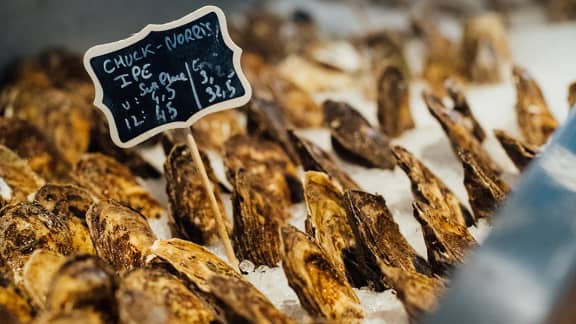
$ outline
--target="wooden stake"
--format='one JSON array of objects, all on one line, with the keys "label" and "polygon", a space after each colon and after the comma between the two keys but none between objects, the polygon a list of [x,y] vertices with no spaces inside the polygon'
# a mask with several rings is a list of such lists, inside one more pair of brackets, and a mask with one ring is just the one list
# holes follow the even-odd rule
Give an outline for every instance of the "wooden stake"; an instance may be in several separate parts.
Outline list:
[{"label": "wooden stake", "polygon": [[235,256],[229,236],[226,227],[225,221],[223,218],[216,200],[211,182],[208,177],[195,140],[189,128],[188,127],[187,143],[191,151],[193,159],[201,175],[202,180],[211,204],[213,212],[216,216],[216,223],[219,236],[224,245],[226,255],[230,264],[236,270],[238,266],[238,261]]}]

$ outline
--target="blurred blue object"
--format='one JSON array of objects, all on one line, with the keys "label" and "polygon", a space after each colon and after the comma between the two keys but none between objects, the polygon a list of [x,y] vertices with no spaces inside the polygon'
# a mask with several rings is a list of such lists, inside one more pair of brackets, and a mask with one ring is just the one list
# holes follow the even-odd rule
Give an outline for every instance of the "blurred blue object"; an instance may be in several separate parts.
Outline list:
[{"label": "blurred blue object", "polygon": [[496,215],[493,230],[482,245],[471,255],[468,263],[456,273],[451,286],[441,300],[439,310],[423,322],[429,324],[463,323],[472,324],[524,324],[547,323],[576,323],[576,308],[572,307],[574,300],[576,276],[576,116],[573,110],[564,126],[556,132],[540,158],[531,164],[518,185],[516,190]]}]

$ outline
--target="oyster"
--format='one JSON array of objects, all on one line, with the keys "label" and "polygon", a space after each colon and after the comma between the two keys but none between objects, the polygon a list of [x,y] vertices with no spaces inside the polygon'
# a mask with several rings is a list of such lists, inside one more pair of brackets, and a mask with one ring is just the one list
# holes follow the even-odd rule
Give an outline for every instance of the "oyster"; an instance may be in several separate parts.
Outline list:
[{"label": "oyster", "polygon": [[496,174],[489,169],[485,169],[475,160],[473,155],[466,151],[459,152],[459,157],[462,162],[464,170],[464,184],[468,193],[470,205],[477,219],[490,219],[495,211],[506,197],[510,190],[509,186]]},{"label": "oyster", "polygon": [[510,56],[507,41],[506,32],[501,19],[497,14],[492,13],[488,13],[469,18],[464,22],[461,48],[462,56],[462,73],[469,81],[483,83],[497,82],[501,80],[504,67]]},{"label": "oyster", "polygon": [[77,162],[82,154],[87,151],[90,139],[91,106],[82,98],[58,89],[29,86],[15,86],[10,89],[4,90],[13,92],[10,96],[2,96],[10,100],[0,100],[0,106],[4,106],[4,116],[14,118],[26,120],[36,127],[51,142],[58,148],[68,163],[73,164]]},{"label": "oyster", "polygon": [[388,136],[394,138],[399,136],[405,131],[414,128],[415,126],[410,107],[410,84],[397,66],[389,65],[384,69],[377,82],[377,115],[381,131]]},{"label": "oyster", "polygon": [[45,137],[40,130],[27,121],[21,119],[0,117],[0,145],[4,145],[12,150],[22,158],[27,160],[32,170],[39,174],[42,178],[52,181],[62,181],[67,179],[71,166],[52,142]]},{"label": "oyster", "polygon": [[107,265],[95,256],[81,255],[72,258],[62,265],[53,277],[48,294],[46,298],[47,312],[54,314],[64,314],[81,309],[92,309],[100,311],[104,314],[108,321],[113,321],[116,317],[116,306],[114,296],[116,285],[115,279],[112,272]]},{"label": "oyster", "polygon": [[395,290],[407,313],[411,323],[418,323],[423,316],[434,311],[437,306],[439,297],[446,287],[442,280],[434,277],[430,277],[413,271],[406,271],[402,269],[385,265],[382,261],[379,265],[387,281],[390,282],[391,287]]},{"label": "oyster", "polygon": [[[283,77],[287,79],[303,90],[311,93],[354,89],[358,85],[357,80],[354,76],[323,66],[314,63],[299,55],[294,54],[287,57],[277,65],[277,72]],[[294,73],[296,71],[299,73]]]},{"label": "oyster", "polygon": [[118,306],[119,321],[125,324],[154,323],[211,323],[216,320],[215,315],[204,303],[201,299],[191,292],[182,281],[162,268],[142,268],[131,271],[122,277],[116,295]]},{"label": "oyster", "polygon": [[226,110],[224,111],[215,112],[203,117],[195,123],[191,128],[195,138],[198,142],[199,146],[206,149],[211,149],[222,152],[224,143],[230,138],[235,135],[245,133],[245,129],[239,124],[238,117],[238,112],[235,110]]},{"label": "oyster", "polygon": [[419,201],[422,208],[427,207],[431,213],[438,212],[454,222],[464,226],[469,226],[473,225],[475,221],[468,209],[463,205],[452,191],[434,174],[421,162],[417,158],[404,148],[396,145],[392,150],[396,158],[398,165],[407,175],[411,183],[412,192],[415,200]]},{"label": "oyster", "polygon": [[37,249],[32,254],[25,264],[23,270],[23,283],[24,289],[36,308],[43,310],[46,306],[46,297],[49,291],[52,280],[54,275],[67,260],[67,257],[57,253],[42,249]]},{"label": "oyster", "polygon": [[452,149],[455,155],[462,150],[469,150],[475,157],[478,162],[486,168],[494,171],[495,173],[500,174],[502,171],[501,167],[496,164],[482,146],[480,142],[459,122],[459,116],[452,116],[439,98],[433,95],[424,92],[423,97],[428,109],[437,121],[439,122],[451,143]]},{"label": "oyster", "polygon": [[412,21],[412,26],[416,34],[420,35],[423,39],[425,46],[425,60],[422,75],[430,87],[432,92],[439,96],[443,97],[445,93],[444,84],[447,79],[458,74],[458,63],[459,61],[458,44],[447,38],[434,23],[427,19],[423,18],[417,18]]},{"label": "oyster", "polygon": [[[218,239],[218,235],[216,223],[216,218],[201,177],[189,150],[187,145],[176,145],[172,150],[166,159],[164,166],[166,179],[166,189],[170,202],[171,214],[178,228],[178,232],[188,239],[201,244],[209,244],[214,242]],[[222,215],[226,215],[221,198],[221,194],[218,186],[214,185],[213,190]],[[203,156],[204,163],[209,177],[212,181],[215,181],[214,173],[207,158]]]},{"label": "oyster", "polygon": [[26,300],[8,280],[0,277],[0,313],[2,317],[2,322],[8,324],[19,324],[30,323],[32,316],[32,309]]},{"label": "oyster", "polygon": [[325,252],[327,257],[337,272],[345,274],[351,284],[356,287],[360,287],[368,283],[372,284],[377,281],[375,274],[361,254],[353,233],[348,221],[343,200],[343,191],[331,181],[328,175],[322,172],[308,171],[305,176],[305,197],[307,212],[305,224],[307,233],[316,240],[318,244]]},{"label": "oyster", "polygon": [[576,19],[576,5],[573,0],[551,0],[546,2],[547,6],[548,14],[548,18],[553,21],[556,22],[568,21]]},{"label": "oyster", "polygon": [[539,153],[539,149],[538,147],[524,142],[518,139],[513,137],[505,131],[501,130],[494,130],[494,133],[499,142],[506,152],[509,157],[517,168],[522,172],[528,165]]},{"label": "oyster", "polygon": [[152,245],[156,238],[145,218],[139,213],[114,201],[96,203],[90,207],[86,215],[86,219],[97,254],[104,260],[108,262],[117,272],[125,272],[144,265],[145,258],[149,251],[150,246]]},{"label": "oyster", "polygon": [[[452,108],[455,113],[459,115],[460,124],[462,124],[465,128],[469,130],[472,135],[478,140],[478,142],[482,143],[486,137],[485,131],[476,119],[471,110],[467,100],[463,92],[458,83],[452,79],[448,79],[445,84],[446,90],[453,103],[453,107]],[[453,119],[458,119],[455,115]]]},{"label": "oyster", "polygon": [[40,186],[42,186],[44,182],[30,167],[26,161],[22,159],[15,153],[3,145],[0,145],[0,208],[9,203],[14,202],[25,201],[30,194],[36,192]]},{"label": "oyster", "polygon": [[159,178],[161,175],[157,169],[149,163],[137,152],[135,148],[121,148],[115,145],[112,140],[109,132],[108,123],[102,112],[98,110],[94,109],[92,116],[93,122],[92,121],[91,141],[89,151],[102,153],[122,162],[122,164],[126,166],[136,175],[143,178]]},{"label": "oyster", "polygon": [[85,154],[75,167],[72,174],[77,183],[88,190],[99,199],[113,199],[130,207],[141,213],[148,219],[159,219],[165,212],[160,205],[137,181],[128,167],[112,158],[99,153]]},{"label": "oyster", "polygon": [[268,86],[275,100],[281,107],[287,121],[295,127],[302,128],[320,128],[323,124],[323,114],[322,107],[316,103],[310,94],[305,91],[296,84],[279,74],[272,71],[267,77],[268,82]]},{"label": "oyster", "polygon": [[67,255],[73,252],[70,231],[65,221],[49,211],[36,202],[21,202],[16,204],[6,206],[0,210],[0,253],[2,272],[11,278],[18,288],[22,285],[23,268],[26,262],[34,250],[42,248],[63,255]]},{"label": "oyster", "polygon": [[151,248],[151,254],[172,267],[182,278],[186,280],[197,293],[221,314],[230,323],[247,322],[270,323],[292,323],[289,318],[278,311],[267,298],[225,262],[197,244],[179,239],[157,240]]},{"label": "oyster", "polygon": [[390,145],[387,137],[373,128],[364,118],[359,112],[345,102],[337,102],[328,100],[323,103],[324,108],[325,122],[331,132],[332,145],[336,153],[344,159],[356,162],[369,167],[374,167],[386,169],[393,169],[395,165],[394,158],[390,151]]},{"label": "oyster", "polygon": [[69,227],[72,241],[72,248],[77,253],[96,254],[93,246],[85,219],[86,213],[93,202],[92,198],[88,192],[80,188],[73,185],[66,185],[46,184],[40,188],[34,197],[36,201],[48,210],[52,212],[65,221]]},{"label": "oyster", "polygon": [[275,201],[271,199],[266,177],[262,174],[247,171],[243,169],[237,169],[233,182],[234,189],[232,198],[234,222],[231,238],[235,254],[239,260],[248,260],[257,266],[264,265],[275,267],[280,260],[281,255],[280,246],[280,226],[287,217],[282,205],[278,205]]},{"label": "oyster", "polygon": [[354,189],[359,189],[359,187],[349,175],[339,167],[329,154],[313,143],[299,136],[293,131],[289,131],[291,138],[294,143],[300,158],[301,163],[305,171],[316,171],[323,172],[327,174],[345,188]]},{"label": "oyster", "polygon": [[429,206],[419,201],[413,202],[414,215],[421,225],[423,229],[424,239],[428,252],[428,259],[435,273],[442,274],[447,274],[455,266],[463,263],[468,251],[475,247],[477,243],[465,226],[456,222],[437,211],[430,210]]},{"label": "oyster", "polygon": [[536,82],[528,73],[525,69],[517,66],[512,69],[514,82],[516,89],[516,110],[519,126],[526,142],[533,145],[539,146],[546,143],[550,135],[554,132],[558,125],[557,121],[551,113],[540,88]]},{"label": "oyster", "polygon": [[574,82],[570,84],[568,91],[568,99],[569,109],[571,110],[576,104],[576,82]]},{"label": "oyster", "polygon": [[247,128],[252,135],[258,136],[270,139],[279,144],[294,163],[298,163],[298,157],[292,142],[290,140],[286,126],[284,115],[280,108],[275,102],[256,97],[251,100],[247,107]]},{"label": "oyster", "polygon": [[269,199],[274,200],[284,208],[288,207],[291,202],[300,202],[302,199],[302,186],[297,174],[295,166],[287,155],[280,146],[273,142],[261,139],[244,136],[235,136],[226,142],[224,161],[229,182],[234,183],[234,174],[239,169],[243,169],[248,172],[256,174],[264,177],[267,189],[270,194]]},{"label": "oyster", "polygon": [[[373,259],[372,262],[381,261],[387,265],[401,269],[405,271],[418,272],[427,275],[431,275],[432,271],[426,261],[420,257],[404,237],[387,206],[383,197],[356,190],[351,190],[345,192],[344,199],[349,223],[355,235],[356,241],[361,247],[367,259]],[[384,283],[388,286],[390,283]]]},{"label": "oyster", "polygon": [[347,281],[344,273],[337,270],[331,262],[325,252],[307,235],[290,226],[283,226],[282,231],[282,236],[284,251],[282,264],[288,283],[297,294],[302,306],[311,316],[337,322],[360,322],[365,317],[358,298]]}]

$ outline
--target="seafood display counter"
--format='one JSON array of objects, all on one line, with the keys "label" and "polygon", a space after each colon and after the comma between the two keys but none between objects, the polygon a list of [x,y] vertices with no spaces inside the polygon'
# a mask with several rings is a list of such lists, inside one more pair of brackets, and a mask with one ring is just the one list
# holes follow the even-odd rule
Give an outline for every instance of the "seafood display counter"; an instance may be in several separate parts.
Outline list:
[{"label": "seafood display counter", "polygon": [[70,49],[55,48],[22,56],[5,70],[0,92],[0,314],[10,323],[417,323],[436,310],[454,275],[489,234],[495,214],[533,159],[539,156],[576,101],[576,69],[573,62],[575,23],[550,21],[543,8],[533,5],[514,8],[488,7],[492,11],[449,11],[432,5],[409,9],[372,3],[366,8],[342,2],[275,3],[229,11],[229,28],[232,39],[244,50],[241,63],[255,94],[245,107],[208,114],[190,128],[198,144],[239,265],[228,262],[218,235],[215,214],[182,130],[167,131],[130,150],[114,146],[103,114],[93,106],[94,88],[82,64],[82,46]]}]

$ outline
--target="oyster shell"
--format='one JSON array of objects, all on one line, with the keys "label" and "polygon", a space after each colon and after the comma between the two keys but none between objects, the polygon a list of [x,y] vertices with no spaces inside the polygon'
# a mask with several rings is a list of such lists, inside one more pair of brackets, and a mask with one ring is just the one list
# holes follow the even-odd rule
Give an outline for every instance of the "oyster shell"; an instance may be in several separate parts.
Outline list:
[{"label": "oyster shell", "polygon": [[57,253],[42,249],[37,249],[32,254],[25,264],[23,270],[23,285],[24,289],[37,309],[45,310],[46,306],[46,297],[49,291],[52,280],[54,275],[67,260],[67,257]]},{"label": "oyster shell", "polygon": [[336,153],[344,159],[355,162],[370,167],[374,167],[386,169],[393,169],[395,166],[394,158],[390,151],[390,145],[387,137],[373,128],[364,118],[359,112],[345,102],[337,102],[328,100],[323,103],[324,110],[325,122],[331,132],[332,145]]},{"label": "oyster shell", "polygon": [[3,273],[10,277],[18,288],[22,285],[23,268],[26,262],[34,250],[42,248],[63,255],[67,255],[73,252],[72,246],[72,242],[69,228],[64,220],[49,211],[36,202],[21,202],[16,204],[6,206],[0,210],[0,255]]},{"label": "oyster shell", "polygon": [[298,163],[298,157],[292,142],[290,140],[286,126],[286,121],[283,113],[279,106],[274,102],[262,98],[254,97],[247,106],[247,128],[251,135],[267,138],[279,144],[294,163]]},{"label": "oyster shell", "polygon": [[486,13],[466,19],[463,28],[463,34],[461,43],[462,73],[469,81],[483,83],[497,82],[501,80],[505,63],[509,60],[509,52],[505,28],[502,21],[498,15],[493,13]]},{"label": "oyster shell", "polygon": [[57,147],[68,163],[73,164],[77,162],[82,154],[87,151],[90,140],[90,121],[92,107],[81,97],[73,95],[59,89],[19,85],[3,91],[13,92],[7,96],[0,96],[10,100],[0,100],[0,106],[4,106],[4,116],[26,120],[36,127],[51,142]]},{"label": "oyster shell", "polygon": [[411,183],[411,187],[414,199],[420,202],[422,208],[426,207],[432,212],[438,212],[454,222],[464,226],[469,226],[473,225],[475,221],[472,215],[456,196],[443,182],[443,181],[434,174],[421,162],[417,158],[404,148],[396,145],[392,150],[396,158],[398,165],[407,175]]},{"label": "oyster shell", "polygon": [[[15,78],[17,82],[31,85],[67,89],[71,89],[81,83],[85,83],[89,84],[90,80],[82,61],[82,57],[76,53],[67,50],[63,48],[52,48],[42,52],[38,55],[24,60],[18,64]],[[91,83],[89,87],[93,88]]]},{"label": "oyster shell", "polygon": [[234,189],[232,198],[234,222],[231,238],[235,254],[239,260],[249,260],[256,266],[265,265],[275,267],[281,258],[280,243],[280,226],[287,217],[282,205],[278,205],[270,196],[270,191],[267,187],[267,179],[264,175],[239,169],[237,169],[234,179]]},{"label": "oyster shell", "polygon": [[[452,111],[459,115],[460,122],[465,128],[469,130],[472,135],[478,140],[478,142],[482,143],[486,137],[485,131],[476,119],[460,86],[454,79],[448,79],[445,84],[446,90],[453,103]],[[456,116],[453,117],[456,119]]]},{"label": "oyster shell", "polygon": [[526,70],[516,65],[512,70],[514,82],[516,90],[516,111],[518,119],[518,124],[526,142],[530,144],[539,146],[545,144],[550,136],[558,126],[558,122],[551,113],[540,88],[534,79],[530,76]]},{"label": "oyster shell", "polygon": [[47,312],[54,314],[63,314],[71,312],[75,310],[91,308],[102,312],[109,321],[114,321],[116,317],[116,306],[114,296],[116,285],[115,279],[109,266],[96,257],[87,255],[80,255],[72,258],[63,264],[53,276],[49,291],[46,298]]},{"label": "oyster shell", "polygon": [[480,142],[459,122],[459,116],[451,116],[449,112],[438,97],[427,93],[423,93],[423,97],[429,111],[440,124],[450,141],[453,151],[456,156],[459,151],[466,150],[470,151],[478,162],[486,168],[494,171],[495,173],[500,174],[502,171],[501,167],[496,164],[482,146]]},{"label": "oyster shell", "polygon": [[248,172],[264,177],[266,185],[270,194],[269,199],[274,200],[284,209],[288,207],[291,202],[298,202],[302,200],[302,186],[297,174],[295,166],[287,155],[278,144],[266,140],[244,136],[236,136],[227,141],[225,146],[224,163],[226,169],[228,181],[234,183],[234,175],[238,169],[243,169]]},{"label": "oyster shell", "polygon": [[523,171],[528,165],[539,153],[539,149],[538,147],[524,142],[512,136],[506,132],[502,130],[494,130],[494,133],[499,142],[504,149],[508,156],[519,170]]},{"label": "oyster shell", "polygon": [[125,272],[143,266],[150,247],[156,239],[156,238],[144,216],[137,212],[114,201],[104,201],[92,205],[86,215],[86,219],[97,254],[104,260],[108,262],[117,272]]},{"label": "oyster shell", "polygon": [[190,291],[182,281],[162,268],[140,268],[132,271],[123,276],[116,292],[116,300],[118,304],[119,321],[124,324],[157,323],[211,323],[216,320],[215,315],[204,303],[200,298]]},{"label": "oyster shell", "polygon": [[353,89],[358,86],[357,80],[354,76],[323,66],[314,63],[299,55],[294,54],[287,57],[276,65],[277,72],[283,77],[289,80],[308,93],[312,93]]},{"label": "oyster shell", "polygon": [[93,202],[92,198],[88,192],[80,188],[73,185],[68,185],[46,184],[40,188],[34,197],[36,201],[48,210],[67,222],[70,231],[72,242],[72,248],[76,253],[85,254],[96,254],[85,219],[86,213]]},{"label": "oyster shell", "polygon": [[197,141],[199,146],[205,149],[211,149],[222,152],[224,143],[232,136],[245,133],[245,129],[240,124],[238,120],[238,112],[235,110],[225,110],[223,111],[215,112],[203,117],[195,123],[191,128],[195,138]]},{"label": "oyster shell", "polygon": [[488,169],[484,169],[474,158],[470,152],[464,151],[459,153],[459,157],[462,162],[464,170],[464,184],[468,193],[470,205],[477,219],[490,219],[496,210],[506,197],[510,190],[509,186],[495,173]]},{"label": "oyster shell", "polygon": [[411,245],[405,239],[387,206],[383,197],[356,190],[350,190],[345,192],[344,199],[349,223],[355,235],[356,241],[360,245],[366,256],[384,263],[389,266],[395,267],[405,271],[416,272],[431,276],[432,272],[425,259],[418,255]]},{"label": "oyster shell", "polygon": [[326,173],[314,171],[308,171],[305,175],[305,198],[307,213],[305,224],[307,233],[312,237],[325,252],[327,257],[337,272],[345,274],[351,284],[357,288],[369,283],[376,281],[376,277],[370,267],[365,261],[347,219],[345,207],[343,201],[343,192],[337,185],[333,183]]},{"label": "oyster shell", "polygon": [[92,121],[91,141],[89,151],[92,152],[98,152],[112,157],[118,161],[122,161],[122,164],[126,166],[136,175],[143,178],[159,178],[161,175],[159,171],[142,157],[136,150],[135,148],[121,148],[115,145],[112,140],[109,132],[108,123],[102,112],[96,109],[95,108],[92,115],[93,123]]},{"label": "oyster shell", "polygon": [[399,136],[405,131],[414,128],[415,126],[410,107],[410,86],[409,81],[407,81],[399,68],[393,65],[389,65],[384,69],[377,82],[377,115],[381,131],[388,136],[394,138]]},{"label": "oyster shell", "polygon": [[96,153],[84,155],[74,168],[72,175],[78,184],[90,191],[93,195],[99,199],[113,199],[130,207],[141,213],[148,219],[159,219],[165,212],[158,202],[138,183],[128,167],[112,158],[102,154]]},{"label": "oyster shell", "polygon": [[314,242],[312,238],[291,226],[283,226],[282,231],[282,236],[284,251],[282,262],[284,271],[289,284],[297,294],[302,306],[311,316],[336,322],[359,323],[365,316],[358,298],[347,281],[344,273],[337,270],[331,262],[325,252]]},{"label": "oyster shell", "polygon": [[[164,166],[166,181],[166,189],[170,202],[171,214],[178,228],[178,232],[188,239],[200,244],[209,244],[214,242],[218,239],[218,235],[216,223],[216,216],[214,213],[200,174],[191,155],[187,145],[177,145],[172,150],[166,159]],[[226,215],[221,198],[221,194],[218,185],[213,185],[213,190],[222,215]],[[206,156],[202,157],[209,178],[213,181],[215,181],[214,173]]]},{"label": "oyster shell", "polygon": [[32,309],[26,300],[8,280],[0,277],[0,314],[2,314],[2,322],[8,324],[20,324],[29,323],[32,318]]},{"label": "oyster shell", "polygon": [[27,160],[32,170],[38,174],[43,178],[50,181],[67,181],[71,166],[52,142],[47,139],[38,129],[29,122],[21,119],[0,117],[0,145],[4,145],[12,150],[22,158]]},{"label": "oyster shell", "polygon": [[30,167],[26,161],[22,159],[15,153],[3,145],[0,145],[0,208],[9,203],[23,201],[27,200],[29,195],[37,191],[44,182]]},{"label": "oyster shell", "polygon": [[218,313],[229,323],[247,322],[268,323],[293,323],[289,318],[278,311],[267,298],[225,262],[201,246],[194,243],[178,239],[157,240],[151,248],[151,254],[172,267],[182,278],[186,280],[197,293],[213,307],[217,309]]},{"label": "oyster shell", "polygon": [[391,267],[386,265],[381,262],[380,267],[391,287],[397,292],[397,296],[403,304],[411,323],[418,323],[424,315],[432,312],[436,309],[438,302],[438,298],[445,289],[445,285],[443,281],[437,278],[424,275],[416,272],[403,270],[399,268]]},{"label": "oyster shell", "polygon": [[301,163],[305,171],[316,171],[323,172],[327,174],[345,188],[354,189],[360,189],[359,187],[349,175],[339,167],[329,154],[313,143],[299,136],[293,131],[289,131],[290,136],[295,145],[300,158]]},{"label": "oyster shell", "polygon": [[282,110],[288,122],[298,128],[318,128],[323,126],[323,111],[321,106],[315,102],[311,95],[296,84],[279,74],[274,72],[270,72],[267,77],[268,83],[267,85],[272,93],[274,99],[282,108]]}]

